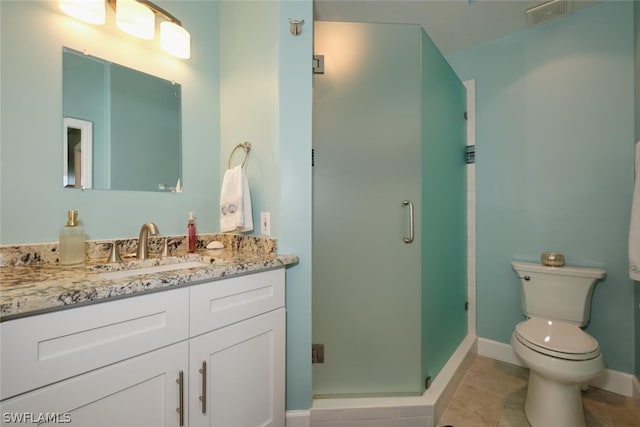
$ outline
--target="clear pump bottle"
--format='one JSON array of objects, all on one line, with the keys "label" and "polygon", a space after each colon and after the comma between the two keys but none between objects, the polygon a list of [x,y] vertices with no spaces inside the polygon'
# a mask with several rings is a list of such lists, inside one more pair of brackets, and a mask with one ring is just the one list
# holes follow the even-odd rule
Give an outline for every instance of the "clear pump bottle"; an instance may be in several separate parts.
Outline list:
[{"label": "clear pump bottle", "polygon": [[62,266],[71,266],[83,264],[85,261],[85,238],[83,226],[78,223],[78,212],[75,210],[69,210],[67,224],[60,230],[59,241],[59,264]]},{"label": "clear pump bottle", "polygon": [[187,244],[189,253],[195,253],[197,246],[197,242],[195,222],[194,216],[193,212],[189,212],[189,217],[187,227]]}]

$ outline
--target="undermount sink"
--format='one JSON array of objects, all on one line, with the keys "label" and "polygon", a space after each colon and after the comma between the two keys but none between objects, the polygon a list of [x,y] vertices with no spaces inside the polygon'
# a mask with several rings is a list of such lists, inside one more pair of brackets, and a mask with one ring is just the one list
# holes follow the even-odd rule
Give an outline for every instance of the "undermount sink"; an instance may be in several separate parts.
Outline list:
[{"label": "undermount sink", "polygon": [[99,277],[107,279],[112,279],[164,272],[193,268],[198,268],[211,266],[211,260],[195,259],[190,258],[174,260],[166,259],[161,259],[166,262],[158,263],[159,259],[153,260],[155,264],[151,265],[143,261],[131,262],[120,264],[117,270],[106,271],[102,268],[96,266],[92,269]]}]

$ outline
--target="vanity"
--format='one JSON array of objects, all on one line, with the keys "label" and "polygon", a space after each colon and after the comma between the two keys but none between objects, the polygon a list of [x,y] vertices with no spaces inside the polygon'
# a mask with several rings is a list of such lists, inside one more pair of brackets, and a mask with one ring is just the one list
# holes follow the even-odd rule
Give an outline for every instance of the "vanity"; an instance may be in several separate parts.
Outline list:
[{"label": "vanity", "polygon": [[109,266],[101,265],[64,269],[51,265],[3,267],[0,310],[2,425],[25,423],[44,417],[78,426],[156,427],[161,426],[284,426],[285,399],[285,266],[297,263],[297,257],[226,250],[214,254],[190,254],[191,258],[175,259],[175,268],[166,271],[142,270],[109,270]]}]

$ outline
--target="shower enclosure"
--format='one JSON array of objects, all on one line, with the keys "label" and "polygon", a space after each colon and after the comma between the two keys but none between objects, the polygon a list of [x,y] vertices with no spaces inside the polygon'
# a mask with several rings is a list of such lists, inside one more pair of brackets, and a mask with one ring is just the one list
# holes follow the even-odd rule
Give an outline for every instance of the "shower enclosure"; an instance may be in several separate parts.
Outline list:
[{"label": "shower enclosure", "polygon": [[314,76],[313,144],[314,148],[313,242],[313,343],[323,345],[324,362],[313,364],[313,397],[415,395],[423,392],[467,333],[466,262],[465,88],[420,25],[315,22],[314,52],[324,57],[324,73]]}]

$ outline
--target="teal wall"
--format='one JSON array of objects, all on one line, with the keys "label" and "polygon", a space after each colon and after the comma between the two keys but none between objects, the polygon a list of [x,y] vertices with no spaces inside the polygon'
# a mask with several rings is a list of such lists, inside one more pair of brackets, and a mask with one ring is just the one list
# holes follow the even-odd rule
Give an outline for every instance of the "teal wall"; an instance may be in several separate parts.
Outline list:
[{"label": "teal wall", "polygon": [[[300,260],[299,264],[287,269],[287,384],[287,409],[306,409],[311,407],[311,392],[312,388],[310,351],[311,347],[311,217],[311,164],[310,160],[312,127],[312,75],[309,71],[313,42],[313,13],[311,0],[280,1],[278,28],[280,40],[279,63],[280,134],[279,157],[280,182],[279,249],[282,253],[296,253]],[[302,33],[298,36],[290,35],[288,18],[305,21]]]},{"label": "teal wall", "polygon": [[[100,26],[84,24],[62,13],[54,0],[41,1],[0,1],[0,83],[1,87],[0,174],[0,244],[8,244],[57,241],[59,228],[65,223],[67,209],[77,209],[89,239],[136,237],[143,222],[154,221],[164,235],[184,234],[189,211],[195,211],[199,233],[219,231],[218,200],[220,184],[220,120],[218,54],[218,3],[210,1],[159,1],[158,5],[164,6],[181,20],[192,36],[192,58],[186,61],[167,56],[156,42],[135,39],[115,28],[113,10],[108,8],[107,24]],[[184,192],[180,194],[91,190],[62,189],[62,50],[64,46],[99,57],[182,84],[183,106],[183,178]]]},{"label": "teal wall", "polygon": [[637,0],[634,3],[634,59],[635,68],[634,77],[635,111],[635,141],[640,140],[640,2]]},{"label": "teal wall", "polygon": [[[198,233],[219,231],[218,203],[221,179],[231,150],[237,143],[249,140],[254,144],[247,165],[253,201],[254,223],[257,228],[260,211],[272,212],[272,234],[279,239],[279,252],[297,254],[301,262],[287,270],[287,409],[308,409],[311,405],[311,165],[311,63],[313,36],[312,0],[243,2],[193,1],[156,1],[181,20],[192,36],[192,58],[186,61],[170,58],[155,43],[131,38],[115,28],[113,12],[109,8],[106,26],[83,25],[59,11],[56,0],[12,2],[0,0],[0,81],[1,91],[0,144],[0,245],[56,241],[68,209],[78,209],[89,239],[136,237],[142,223],[153,220],[165,235],[184,233],[188,211],[195,211]],[[62,49],[63,45],[170,80],[182,84],[183,194],[112,191],[81,191],[62,188]],[[301,36],[290,35],[288,18],[305,20]]]},{"label": "teal wall", "polygon": [[[222,172],[226,168],[230,153],[237,144],[247,140],[253,144],[245,169],[251,186],[255,234],[259,233],[259,216],[262,211],[271,211],[271,232],[278,240],[279,252],[296,254],[300,260],[298,264],[287,269],[287,409],[308,409],[311,405],[311,209],[311,104],[312,88],[310,68],[313,38],[312,0],[250,2],[238,0],[220,3],[221,158],[220,165]],[[290,35],[288,18],[305,20],[302,34],[296,36]],[[231,164],[238,164],[244,156],[236,154]]]},{"label": "teal wall", "polygon": [[600,341],[608,368],[630,373],[634,371],[634,283],[629,279],[627,243],[633,179],[634,98],[633,89],[633,2],[604,2],[557,21],[480,45],[451,55],[448,60],[463,79],[476,78],[477,192],[477,322],[479,336],[507,344],[516,323],[522,320],[518,280],[509,263],[514,258],[537,260],[542,251],[562,251],[570,264],[599,266],[607,270],[607,279],[595,286],[591,322],[586,330]]},{"label": "teal wall", "polygon": [[[220,86],[221,124],[220,169],[225,173],[231,152],[237,144],[249,141],[252,145],[245,169],[251,189],[254,230],[259,233],[260,212],[269,211],[272,219],[271,234],[278,237],[279,174],[278,165],[279,141],[278,54],[279,50],[278,25],[278,3],[274,1],[251,1],[237,0],[220,2]],[[238,149],[232,160],[232,165],[240,164],[245,155]],[[213,195],[218,199],[218,192]]]},{"label": "teal wall", "polygon": [[[635,142],[640,141],[640,2],[634,0],[634,74],[635,112]],[[636,376],[640,376],[640,284],[636,283],[635,290],[635,303],[634,307],[635,313],[635,372]]]}]

